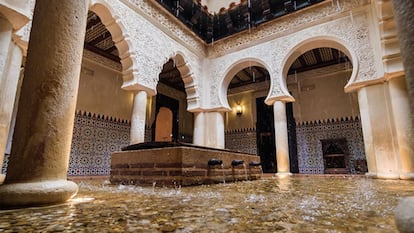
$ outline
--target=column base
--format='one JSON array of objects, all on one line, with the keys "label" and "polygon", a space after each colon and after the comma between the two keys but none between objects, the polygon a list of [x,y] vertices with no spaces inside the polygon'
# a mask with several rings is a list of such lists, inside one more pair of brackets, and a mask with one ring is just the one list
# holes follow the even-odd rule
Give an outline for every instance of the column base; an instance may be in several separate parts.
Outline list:
[{"label": "column base", "polygon": [[3,174],[0,174],[0,185],[4,183],[5,177],[7,175]]},{"label": "column base", "polygon": [[414,173],[400,173],[400,179],[405,180],[414,180]]},{"label": "column base", "polygon": [[375,178],[384,179],[400,179],[400,174],[396,173],[377,173]]},{"label": "column base", "polygon": [[73,182],[65,180],[55,180],[53,181],[32,182],[28,183],[18,183],[4,184],[0,186],[0,206],[17,207],[34,206],[38,206],[62,203],[70,199],[75,196],[78,190],[78,186]]},{"label": "column base", "polygon": [[377,174],[372,172],[368,172],[364,174],[366,175],[365,176],[369,178],[377,178]]},{"label": "column base", "polygon": [[288,172],[279,172],[275,174],[276,177],[283,178],[292,176],[292,173]]}]

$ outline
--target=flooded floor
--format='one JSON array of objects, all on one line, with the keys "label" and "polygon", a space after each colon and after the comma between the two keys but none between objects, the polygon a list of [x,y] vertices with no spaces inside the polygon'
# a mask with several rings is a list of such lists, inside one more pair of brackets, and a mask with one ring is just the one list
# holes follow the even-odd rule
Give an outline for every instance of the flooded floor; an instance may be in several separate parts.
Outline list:
[{"label": "flooded floor", "polygon": [[77,196],[70,202],[50,207],[20,209],[16,210],[0,210],[0,232],[302,232],[397,232],[393,217],[393,211],[400,198],[414,195],[414,181],[378,180],[356,177],[293,177],[282,179],[274,178],[236,183],[177,188],[147,187],[110,185],[108,181],[78,181],[80,190]]}]

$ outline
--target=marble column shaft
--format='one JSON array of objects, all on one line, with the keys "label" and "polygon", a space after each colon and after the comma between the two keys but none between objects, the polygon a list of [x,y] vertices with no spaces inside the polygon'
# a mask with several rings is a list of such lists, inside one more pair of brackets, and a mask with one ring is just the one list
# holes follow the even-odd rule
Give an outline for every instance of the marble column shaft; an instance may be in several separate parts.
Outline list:
[{"label": "marble column shaft", "polygon": [[201,146],[205,146],[204,139],[205,123],[204,114],[203,112],[194,112],[194,127],[193,140],[193,144]]},{"label": "marble column shaft", "polygon": [[83,48],[88,6],[88,0],[55,1],[37,0],[35,6],[24,78],[19,103],[12,149],[5,184],[0,186],[0,205],[40,205],[64,202],[72,197],[77,191],[77,185],[66,180],[72,136]]},{"label": "marble column shaft", "polygon": [[225,148],[225,135],[224,116],[224,112],[205,112],[204,115],[205,119],[204,132],[204,141],[205,145],[204,146],[223,149]]},{"label": "marble column shaft", "polygon": [[147,93],[144,91],[137,91],[134,96],[133,104],[133,108],[131,120],[130,142],[130,144],[134,144],[141,143],[145,141],[145,131],[146,113],[147,97]]},{"label": "marble column shaft", "polygon": [[391,179],[399,179],[399,162],[398,139],[395,133],[395,120],[393,116],[393,102],[390,98],[390,88],[388,83],[382,83],[361,88],[358,92],[358,97],[361,119],[365,150],[368,167],[368,171],[367,175],[378,178]]},{"label": "marble column shaft", "polygon": [[[10,119],[9,119],[5,105],[7,105],[6,100],[7,96],[6,93],[9,82],[7,73],[8,65],[10,59],[9,54],[10,46],[12,42],[12,26],[10,22],[0,14],[0,93],[0,154],[0,170],[3,163],[4,158],[4,154],[5,144],[7,140]],[[4,175],[0,174],[0,183],[2,183],[4,179]]]},{"label": "marble column shaft", "polygon": [[0,146],[0,169],[3,163],[6,145],[8,139],[14,106],[18,83],[19,79],[22,60],[22,52],[20,48],[14,43],[10,43],[10,49],[9,58],[6,67],[3,72],[0,81]]},{"label": "marble column shaft", "polygon": [[[414,106],[414,2],[411,0],[392,0],[395,18],[397,23],[397,27],[400,44],[402,58],[405,71],[406,80],[409,97],[411,126],[408,131],[412,133],[409,136],[409,151],[407,155],[411,161],[414,159]],[[396,209],[395,222],[400,233],[413,232],[414,216],[414,197],[407,197],[402,199]]]},{"label": "marble column shaft", "polygon": [[278,174],[290,174],[289,150],[288,139],[287,123],[286,112],[285,102],[280,101],[276,101],[273,105],[274,111],[274,115],[275,137],[276,149],[277,171]]},{"label": "marble column shaft", "polygon": [[390,94],[390,98],[392,106],[393,125],[395,128],[394,132],[396,143],[398,150],[397,152],[399,156],[398,158],[400,179],[414,179],[414,157],[410,152],[410,146],[409,138],[412,133],[411,131],[412,127],[411,125],[409,101],[405,79],[402,75],[401,77],[394,78],[389,81],[388,84]]}]

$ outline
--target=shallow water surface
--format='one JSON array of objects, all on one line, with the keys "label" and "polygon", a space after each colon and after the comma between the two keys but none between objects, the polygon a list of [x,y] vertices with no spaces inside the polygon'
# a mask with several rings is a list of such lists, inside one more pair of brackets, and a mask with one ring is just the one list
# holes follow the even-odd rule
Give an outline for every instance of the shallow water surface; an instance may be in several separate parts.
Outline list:
[{"label": "shallow water surface", "polygon": [[262,180],[225,184],[170,188],[156,187],[146,187],[119,185],[112,185],[107,181],[78,181],[80,190],[77,196],[70,202],[56,206],[13,210],[0,210],[0,232],[374,232],[397,232],[393,218],[393,211],[401,197],[414,195],[414,181],[377,180],[360,177],[293,177],[288,178],[267,178]]}]

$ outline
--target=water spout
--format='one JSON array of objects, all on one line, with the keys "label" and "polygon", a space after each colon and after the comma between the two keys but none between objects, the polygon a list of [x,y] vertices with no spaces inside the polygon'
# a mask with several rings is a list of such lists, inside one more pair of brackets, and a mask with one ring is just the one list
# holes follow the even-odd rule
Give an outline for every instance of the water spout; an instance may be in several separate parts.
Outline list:
[{"label": "water spout", "polygon": [[222,165],[223,164],[222,160],[216,159],[211,159],[208,161],[208,165],[211,166]]},{"label": "water spout", "polygon": [[232,166],[236,166],[244,164],[244,160],[233,160],[231,164]]},{"label": "water spout", "polygon": [[249,163],[249,166],[254,167],[261,166],[261,163],[259,162],[253,161]]}]

